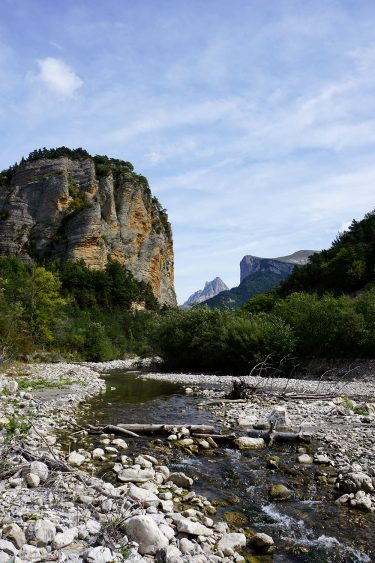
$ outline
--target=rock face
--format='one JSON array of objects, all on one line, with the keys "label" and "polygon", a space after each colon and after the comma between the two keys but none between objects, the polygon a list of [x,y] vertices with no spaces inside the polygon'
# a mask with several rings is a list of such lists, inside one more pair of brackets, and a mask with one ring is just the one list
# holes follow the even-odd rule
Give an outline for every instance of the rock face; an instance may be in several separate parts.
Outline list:
[{"label": "rock face", "polygon": [[0,190],[0,255],[16,255],[25,260],[46,260],[50,259],[83,260],[92,269],[103,269],[110,259],[120,262],[132,273],[137,280],[149,283],[160,304],[175,305],[173,244],[171,230],[167,215],[158,202],[152,195],[145,178],[134,173],[130,163],[107,159],[107,166],[100,165],[90,156],[76,159],[62,156],[57,158],[43,158],[27,160],[14,168],[10,177]]},{"label": "rock face", "polygon": [[300,250],[288,256],[276,258],[262,258],[250,255],[244,256],[240,263],[240,283],[248,276],[258,272],[268,272],[274,274],[288,274],[293,270],[295,265],[305,265],[308,261],[308,257],[316,251],[311,250]]},{"label": "rock face", "polygon": [[201,303],[217,295],[223,291],[225,291],[229,289],[219,276],[213,280],[205,283],[204,289],[198,291],[192,294],[182,306],[184,308],[188,308],[195,304]]}]

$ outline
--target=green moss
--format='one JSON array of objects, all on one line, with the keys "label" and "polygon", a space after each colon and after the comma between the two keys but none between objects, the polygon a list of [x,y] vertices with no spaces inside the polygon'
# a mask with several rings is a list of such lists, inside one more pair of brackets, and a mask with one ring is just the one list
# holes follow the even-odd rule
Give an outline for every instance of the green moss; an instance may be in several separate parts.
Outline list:
[{"label": "green moss", "polygon": [[69,205],[69,210],[77,213],[82,210],[85,206],[85,198],[81,191],[80,191],[79,187],[72,177],[69,174],[68,178],[69,184],[69,196],[71,197],[71,201]]}]

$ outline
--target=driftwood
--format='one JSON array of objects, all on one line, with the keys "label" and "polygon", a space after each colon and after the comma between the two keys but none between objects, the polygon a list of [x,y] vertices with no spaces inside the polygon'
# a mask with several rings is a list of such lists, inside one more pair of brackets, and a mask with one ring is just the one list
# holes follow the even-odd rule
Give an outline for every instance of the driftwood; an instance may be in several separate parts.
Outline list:
[{"label": "driftwood", "polygon": [[302,433],[303,432],[284,432],[272,430],[263,430],[251,429],[247,432],[249,437],[258,438],[262,438],[271,445],[275,442],[303,442],[307,443],[311,441],[310,436]]},{"label": "driftwood", "polygon": [[209,436],[206,434],[192,433],[192,437],[199,439],[203,439],[212,438],[215,442],[220,443],[230,443],[234,441],[237,437],[235,434],[229,434],[225,435],[217,434],[210,434]]},{"label": "driftwood", "polygon": [[[170,434],[175,431],[179,432],[183,428],[187,428],[191,434],[198,433],[206,435],[214,434],[215,430],[213,426],[205,425],[162,424],[120,424],[115,427],[111,428],[119,428],[119,429],[133,432],[137,432],[139,434]],[[116,432],[113,429],[112,432]]]},{"label": "driftwood", "polygon": [[137,437],[135,438],[141,437],[136,433],[132,431],[122,427],[122,425],[113,425],[99,426],[87,425],[87,432],[95,434],[108,433],[119,434],[130,437]]}]

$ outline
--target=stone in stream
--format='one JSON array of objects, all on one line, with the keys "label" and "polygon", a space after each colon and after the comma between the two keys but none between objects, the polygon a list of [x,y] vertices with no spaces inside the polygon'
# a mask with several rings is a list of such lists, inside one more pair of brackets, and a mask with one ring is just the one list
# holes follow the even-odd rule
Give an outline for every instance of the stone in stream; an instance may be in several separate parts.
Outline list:
[{"label": "stone in stream", "polygon": [[254,438],[243,436],[240,437],[235,439],[234,442],[238,447],[240,449],[260,449],[265,447],[265,443],[263,439],[264,438]]},{"label": "stone in stream", "polygon": [[151,468],[141,469],[140,465],[134,465],[124,469],[117,474],[118,479],[123,482],[133,482],[144,483],[151,480],[155,477],[155,471]]},{"label": "stone in stream", "polygon": [[180,472],[174,472],[169,475],[168,480],[169,481],[170,481],[179,487],[184,488],[190,488],[193,484],[193,479],[185,475],[184,473]]},{"label": "stone in stream", "polygon": [[355,493],[360,490],[370,493],[374,491],[374,487],[370,476],[363,472],[351,472],[344,475],[340,481],[338,481],[339,490],[348,493]]},{"label": "stone in stream", "polygon": [[250,538],[249,543],[256,549],[254,550],[258,550],[262,553],[265,553],[269,551],[272,547],[274,544],[273,538],[270,536],[264,533],[256,533],[255,535]]},{"label": "stone in stream", "polygon": [[72,451],[69,455],[68,459],[68,463],[73,467],[80,467],[86,460],[85,456],[81,454],[76,451]]},{"label": "stone in stream", "polygon": [[232,552],[242,548],[246,546],[246,536],[241,533],[230,533],[225,535],[218,541],[217,548],[222,551],[224,555],[232,555],[228,551]]},{"label": "stone in stream", "polygon": [[95,459],[101,460],[105,460],[105,453],[103,449],[101,448],[95,448],[92,452],[92,458]]},{"label": "stone in stream", "polygon": [[366,494],[365,492],[361,490],[356,493],[354,499],[350,499],[350,505],[364,511],[368,511],[371,512],[372,510],[372,501],[370,495]]},{"label": "stone in stream", "polygon": [[313,462],[313,458],[309,455],[305,453],[302,454],[297,457],[299,463],[304,464],[312,464]]},{"label": "stone in stream", "polygon": [[129,539],[138,543],[139,547],[138,549],[141,554],[155,555],[160,549],[168,546],[169,541],[159,529],[157,524],[151,516],[142,515],[132,517],[126,521],[123,527]]},{"label": "stone in stream", "polygon": [[269,495],[270,499],[277,501],[288,500],[292,497],[292,493],[285,485],[281,484],[273,484],[269,490]]}]

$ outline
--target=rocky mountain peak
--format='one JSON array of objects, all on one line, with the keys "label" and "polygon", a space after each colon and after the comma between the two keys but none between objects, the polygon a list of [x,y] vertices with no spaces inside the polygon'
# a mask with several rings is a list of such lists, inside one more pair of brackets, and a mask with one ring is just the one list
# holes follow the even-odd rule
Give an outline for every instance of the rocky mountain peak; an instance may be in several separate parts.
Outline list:
[{"label": "rocky mountain peak", "polygon": [[228,290],[227,286],[220,277],[216,277],[211,281],[205,282],[204,289],[199,290],[191,295],[188,299],[183,305],[183,308],[188,308],[195,304],[200,303],[217,295],[223,291]]}]

